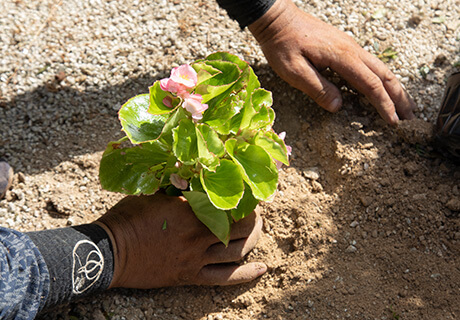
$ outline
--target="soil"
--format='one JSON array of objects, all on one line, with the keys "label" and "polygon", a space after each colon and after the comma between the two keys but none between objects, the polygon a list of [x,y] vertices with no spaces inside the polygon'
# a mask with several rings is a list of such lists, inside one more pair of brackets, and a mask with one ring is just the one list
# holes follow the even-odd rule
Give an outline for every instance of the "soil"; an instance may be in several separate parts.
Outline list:
[{"label": "soil", "polygon": [[[301,93],[280,81],[265,64],[255,67],[263,86],[273,92],[277,117],[275,130],[288,132],[286,140],[293,148],[292,163],[281,171],[278,194],[273,202],[262,204],[264,223],[264,236],[245,261],[263,260],[269,267],[269,271],[259,279],[249,284],[229,287],[183,287],[154,290],[115,290],[62,307],[45,315],[41,319],[378,319],[458,319],[460,315],[460,219],[460,167],[434,150],[432,146],[432,125],[422,120],[401,123],[397,128],[388,127],[372,109],[350,89],[345,95],[345,107],[337,114],[330,114],[322,110]],[[72,129],[52,142],[60,147],[58,152],[51,152],[45,143],[34,150],[34,155],[26,163],[41,170],[16,174],[13,190],[7,192],[6,202],[19,207],[24,197],[37,199],[27,204],[35,219],[32,226],[23,225],[23,229],[39,229],[84,223],[94,220],[122,196],[101,190],[97,177],[99,160],[107,142],[120,135],[118,121],[115,116],[95,113],[85,127],[75,121],[69,126],[80,131],[77,137]],[[131,96],[134,90],[142,91],[149,79],[138,79],[114,90]],[[41,88],[32,94],[40,95]]]},{"label": "soil", "polygon": [[[152,82],[168,75],[173,63],[186,63],[218,50],[230,51],[251,62],[264,88],[273,92],[277,132],[287,131],[286,142],[293,147],[291,166],[282,168],[278,193],[273,202],[261,204],[265,234],[245,261],[264,261],[269,267],[267,273],[249,284],[226,287],[181,287],[152,290],[113,290],[55,309],[40,319],[113,319],[207,320],[218,319],[393,319],[415,320],[460,319],[460,165],[433,149],[433,125],[446,79],[458,59],[458,1],[315,1],[295,1],[302,8],[354,35],[360,44],[372,52],[393,47],[398,53],[397,59],[387,62],[418,104],[417,120],[402,123],[396,128],[387,126],[362,97],[333,77],[337,85],[344,90],[344,107],[336,115],[324,111],[303,94],[280,80],[264,62],[258,46],[248,32],[239,32],[237,27],[213,1],[156,1],[154,11],[149,1],[0,1],[3,24],[0,67],[0,153],[16,170],[12,188],[0,202],[0,224],[24,231],[68,226],[94,221],[123,196],[102,190],[98,180],[99,161],[107,143],[122,137],[116,113],[122,102],[137,94],[144,93]],[[386,18],[373,18],[368,15],[387,4],[389,11]],[[420,74],[421,67],[428,68],[428,75]]]}]

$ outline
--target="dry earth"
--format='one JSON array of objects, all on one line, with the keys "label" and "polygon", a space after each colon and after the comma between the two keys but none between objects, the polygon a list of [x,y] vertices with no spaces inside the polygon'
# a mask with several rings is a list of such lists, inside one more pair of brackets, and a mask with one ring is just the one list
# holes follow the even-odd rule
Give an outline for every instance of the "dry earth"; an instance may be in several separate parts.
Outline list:
[{"label": "dry earth", "polygon": [[[431,148],[432,126],[439,103],[445,77],[454,70],[452,66],[458,57],[458,50],[439,37],[449,38],[460,31],[449,32],[448,21],[442,26],[430,22],[433,17],[452,16],[458,23],[458,1],[445,1],[422,8],[424,3],[395,17],[404,27],[394,34],[383,33],[381,43],[395,43],[401,58],[389,63],[405,83],[420,107],[417,114],[421,120],[403,123],[397,128],[389,128],[359,95],[344,86],[345,104],[343,110],[333,115],[323,111],[306,97],[277,78],[259,56],[248,33],[235,34],[237,45],[228,45],[208,34],[207,50],[229,50],[252,62],[263,86],[274,93],[277,132],[287,131],[287,141],[294,149],[291,166],[283,168],[278,194],[273,202],[263,204],[264,236],[246,260],[265,261],[270,270],[259,279],[249,284],[230,287],[183,287],[154,290],[115,290],[62,307],[41,317],[47,319],[364,319],[460,319],[460,167]],[[122,197],[100,189],[97,176],[99,160],[107,142],[121,136],[115,109],[129,97],[144,92],[153,81],[166,75],[171,66],[168,58],[143,73],[128,64],[124,67],[117,64],[111,75],[101,69],[89,70],[94,58],[89,52],[82,60],[86,65],[73,65],[71,49],[62,60],[50,60],[49,70],[38,70],[24,64],[25,72],[4,71],[0,110],[3,117],[0,150],[17,171],[13,188],[0,203],[0,223],[22,230],[32,230],[84,223],[94,220]],[[161,3],[172,11],[177,10],[178,20],[196,17],[214,17],[217,9],[200,1]],[[412,41],[426,41],[425,58],[418,57],[415,69],[403,49],[412,50],[413,46],[404,46],[406,35],[417,29],[426,36]],[[80,53],[82,45],[71,29],[55,29],[51,18],[40,32],[52,32],[62,43],[77,42],[74,52]],[[330,8],[341,7],[348,18],[360,11],[346,0],[326,8],[318,4],[316,15],[324,17]],[[174,56],[174,51],[166,46],[146,56],[152,60]],[[183,31],[193,40],[202,27],[198,18]],[[200,46],[191,51],[178,60],[190,61],[204,54]],[[18,26],[17,42],[8,45],[12,52],[22,45],[25,30]],[[122,62],[133,54],[128,45],[116,49]],[[108,28],[95,31],[94,41],[113,36]],[[375,38],[364,31],[367,23],[372,27],[370,20],[354,31],[369,41]],[[417,70],[424,64],[430,65],[430,77],[422,77]],[[15,1],[14,6],[26,12],[29,8],[29,2]],[[439,46],[447,50],[436,63]],[[371,8],[378,7],[379,1],[370,1]],[[122,81],[110,81],[111,76],[122,77]],[[22,79],[34,79],[21,87]],[[334,24],[347,28],[347,21]],[[400,66],[405,68],[407,75],[399,73]],[[40,44],[38,52],[48,52]],[[107,80],[97,80],[100,72]],[[12,58],[3,50],[4,59]],[[234,22],[227,26],[236,30]],[[48,12],[54,9],[49,1]]]}]

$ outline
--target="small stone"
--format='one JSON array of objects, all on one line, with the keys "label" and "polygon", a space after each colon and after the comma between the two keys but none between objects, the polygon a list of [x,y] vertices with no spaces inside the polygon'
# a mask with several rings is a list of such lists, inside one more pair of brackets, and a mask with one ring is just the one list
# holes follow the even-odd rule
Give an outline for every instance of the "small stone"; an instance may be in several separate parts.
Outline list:
[{"label": "small stone", "polygon": [[361,199],[360,200],[363,205],[363,206],[367,207],[371,204],[373,199],[372,198],[372,197],[367,196],[363,196],[359,198]]},{"label": "small stone", "polygon": [[359,222],[355,220],[356,221],[353,221],[350,225],[350,227],[354,228],[358,226],[359,224]]},{"label": "small stone", "polygon": [[304,177],[309,179],[312,180],[318,180],[320,176],[319,173],[319,171],[317,167],[313,167],[305,170],[303,172]]},{"label": "small stone", "polygon": [[460,211],[460,199],[456,198],[453,198],[447,202],[446,207],[452,211]]},{"label": "small stone", "polygon": [[319,192],[323,191],[323,186],[317,181],[312,181],[312,188],[313,192]]},{"label": "small stone", "polygon": [[357,249],[355,246],[351,245],[347,247],[346,252],[349,253],[354,253],[358,250]]},{"label": "small stone", "polygon": [[1,159],[0,160],[0,199],[1,199],[5,196],[6,192],[11,186],[13,178],[14,173],[12,168],[11,167],[5,160]]},{"label": "small stone", "polygon": [[26,182],[26,178],[24,174],[25,173],[19,172],[17,174],[18,182],[20,183],[24,183]]},{"label": "small stone", "polygon": [[412,199],[418,201],[422,200],[426,200],[427,197],[426,194],[414,194],[412,197]]}]

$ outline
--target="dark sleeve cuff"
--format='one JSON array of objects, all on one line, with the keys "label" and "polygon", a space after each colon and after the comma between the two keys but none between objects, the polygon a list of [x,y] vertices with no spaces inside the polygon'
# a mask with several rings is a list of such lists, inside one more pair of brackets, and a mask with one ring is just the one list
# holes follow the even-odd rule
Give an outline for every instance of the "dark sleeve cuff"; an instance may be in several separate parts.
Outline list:
[{"label": "dark sleeve cuff", "polygon": [[217,0],[219,6],[226,10],[230,18],[231,18],[237,21],[242,29],[243,29],[264,15],[272,6],[277,0]]},{"label": "dark sleeve cuff", "polygon": [[103,228],[94,224],[72,227],[26,233],[38,248],[44,259],[48,268],[50,277],[50,289],[44,309],[68,302],[90,294],[106,290],[112,281],[114,264],[112,244],[109,237]]}]

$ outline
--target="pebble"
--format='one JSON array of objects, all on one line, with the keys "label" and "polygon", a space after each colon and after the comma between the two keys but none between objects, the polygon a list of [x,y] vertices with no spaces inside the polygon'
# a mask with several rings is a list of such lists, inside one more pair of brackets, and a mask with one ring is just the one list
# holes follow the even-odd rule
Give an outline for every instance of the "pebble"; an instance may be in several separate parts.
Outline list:
[{"label": "pebble", "polygon": [[308,169],[307,169],[302,172],[305,178],[307,178],[311,180],[318,180],[320,177],[319,173],[319,169],[317,167],[313,167]]},{"label": "pebble", "polygon": [[446,205],[447,208],[453,211],[460,211],[460,199],[457,197],[449,200]]},{"label": "pebble", "polygon": [[358,226],[359,224],[359,222],[355,220],[356,221],[353,221],[350,225],[350,227],[354,228]]},{"label": "pebble", "polygon": [[350,245],[346,248],[346,252],[349,253],[354,253],[358,250],[354,245]]}]

